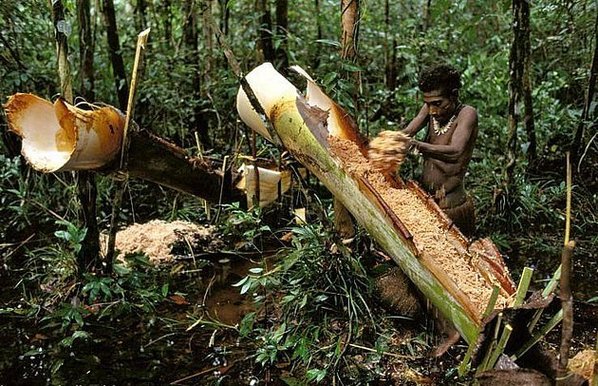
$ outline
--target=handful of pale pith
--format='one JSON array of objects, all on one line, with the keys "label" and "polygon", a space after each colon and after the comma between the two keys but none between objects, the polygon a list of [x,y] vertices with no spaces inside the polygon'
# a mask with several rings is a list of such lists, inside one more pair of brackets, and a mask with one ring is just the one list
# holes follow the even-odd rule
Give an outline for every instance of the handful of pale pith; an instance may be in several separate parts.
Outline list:
[{"label": "handful of pale pith", "polygon": [[410,137],[399,131],[381,131],[378,136],[371,141],[369,145],[368,156],[375,168],[381,172],[395,172],[404,160],[405,156],[409,149],[410,143]]}]

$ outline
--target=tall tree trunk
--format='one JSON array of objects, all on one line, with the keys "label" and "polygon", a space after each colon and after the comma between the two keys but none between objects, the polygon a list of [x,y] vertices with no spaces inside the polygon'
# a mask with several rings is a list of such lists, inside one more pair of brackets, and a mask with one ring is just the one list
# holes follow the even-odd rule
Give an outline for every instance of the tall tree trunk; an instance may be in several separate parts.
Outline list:
[{"label": "tall tree trunk", "polygon": [[204,78],[207,83],[213,78],[212,76],[212,72],[216,65],[214,61],[214,38],[215,34],[209,21],[213,18],[212,12],[213,14],[212,0],[208,0],[203,2],[202,9],[202,28],[204,40],[205,62],[205,69]]},{"label": "tall tree trunk", "polygon": [[420,27],[422,29],[420,30],[421,34],[426,34],[427,31],[429,27],[430,22],[430,18],[431,0],[424,0],[422,6],[422,15]]},{"label": "tall tree trunk", "polygon": [[341,45],[342,49],[341,54],[342,58],[354,61],[357,56],[357,47],[359,34],[360,0],[341,0],[341,24],[342,28]]},{"label": "tall tree trunk", "polygon": [[[100,269],[99,258],[100,249],[99,238],[99,230],[97,218],[97,185],[94,172],[82,171],[77,173],[78,181],[77,179],[78,197],[81,205],[83,221],[87,229],[86,235],[79,253],[79,260],[88,262],[93,266],[88,268]],[[77,0],[77,11],[79,26],[79,41],[80,63],[81,85],[81,96],[92,103],[95,99],[93,62],[94,54],[94,42],[92,36],[92,28],[90,6],[90,0]]]},{"label": "tall tree trunk", "polygon": [[141,31],[147,28],[147,19],[146,15],[147,11],[147,5],[146,0],[137,0],[136,6],[135,9],[135,19],[136,27],[137,31]]},{"label": "tall tree trunk", "polygon": [[[192,89],[190,93],[193,103],[195,103],[190,121],[190,132],[197,132],[200,140],[203,145],[209,147],[211,146],[209,137],[207,117],[203,114],[201,101],[202,73],[201,71],[198,38],[197,17],[197,4],[195,0],[190,0],[183,3],[184,20],[183,31],[183,40],[187,51],[186,56],[186,61],[190,67],[194,69],[192,77]],[[206,12],[210,12],[209,8]]]},{"label": "tall tree trunk", "polygon": [[[385,0],[385,70],[385,83],[388,90],[393,91],[396,87],[397,79],[396,56],[396,40],[393,33],[393,38],[389,39],[390,32],[393,28],[392,27],[390,11],[390,0]],[[389,40],[391,41],[390,44],[389,48]]]},{"label": "tall tree trunk", "polygon": [[[318,41],[322,40],[323,37],[322,24],[320,12],[320,4],[319,0],[314,0],[314,4],[316,28],[316,40]],[[315,54],[311,60],[312,66],[315,69],[319,67],[320,61],[320,53],[316,49]]]},{"label": "tall tree trunk", "polygon": [[[359,33],[359,19],[360,15],[359,0],[341,0],[341,25],[342,29],[341,42],[341,59],[353,62],[357,60],[358,49],[357,48]],[[336,229],[342,237],[351,237],[355,234],[350,213],[338,199],[335,197],[333,202],[335,214],[334,223]],[[354,95],[354,101],[355,111],[358,111],[358,94],[360,78],[359,72],[354,72],[353,77],[355,90]]]},{"label": "tall tree trunk", "polygon": [[[342,29],[341,42],[341,59],[353,63],[357,62],[358,56],[359,25],[360,17],[360,0],[341,0],[341,25]],[[355,90],[353,94],[354,103],[354,107],[356,115],[359,110],[358,98],[361,80],[360,73],[357,71],[352,73]],[[348,80],[351,78],[350,74],[346,73],[345,76]]]},{"label": "tall tree trunk", "polygon": [[90,8],[90,0],[76,0],[79,29],[79,43],[81,83],[80,84],[80,93],[87,101],[92,102],[95,100],[95,78],[93,68],[95,46],[92,34],[93,29]]},{"label": "tall tree trunk", "polygon": [[288,46],[288,30],[289,26],[288,21],[288,0],[276,0],[276,30],[277,38],[281,41],[275,51],[276,55],[276,59],[278,66],[286,71],[289,66],[288,53],[287,54]]},{"label": "tall tree trunk", "polygon": [[220,25],[220,29],[225,36],[227,36],[229,32],[230,7],[229,9],[228,5],[228,0],[218,0],[219,2],[221,14]]},{"label": "tall tree trunk", "polygon": [[528,168],[534,165],[537,155],[537,143],[535,129],[535,124],[533,106],[532,90],[531,71],[531,54],[530,31],[530,2],[524,0],[521,13],[521,37],[522,59],[524,66],[522,76],[522,90],[523,102],[525,110],[525,114],[523,120],[523,124],[526,132],[529,145],[527,150]]},{"label": "tall tree trunk", "polygon": [[102,12],[107,34],[108,47],[111,61],[117,94],[120,108],[125,112],[128,99],[128,85],[123,58],[122,55],[116,21],[115,10],[113,0],[102,0]]},{"label": "tall tree trunk", "polygon": [[[584,105],[578,126],[575,133],[571,147],[572,159],[576,165],[579,160],[583,151],[582,147],[586,129],[592,125],[596,126],[596,123],[591,123],[596,114],[595,107],[592,107],[596,97],[596,86],[598,75],[598,43],[595,39],[594,44],[594,48],[592,61]],[[595,32],[594,36],[597,36],[598,32],[598,13],[596,13],[595,28],[594,27]]]},{"label": "tall tree trunk", "polygon": [[273,30],[269,4],[268,0],[256,0],[256,9],[259,16],[260,24],[258,29],[259,33],[258,44],[258,51],[261,55],[262,62],[263,61],[273,62],[275,58],[274,48],[272,38],[272,32]]},{"label": "tall tree trunk", "polygon": [[163,12],[163,16],[161,17],[163,21],[164,25],[164,35],[167,47],[172,44],[172,0],[164,0],[162,4]]},{"label": "tall tree trunk", "polygon": [[64,8],[61,0],[49,1],[52,8],[52,16],[54,27],[56,46],[58,65],[58,70],[60,81],[60,88],[62,96],[71,103],[73,102],[73,95],[71,74],[70,65],[68,61],[68,51],[67,36],[64,29],[66,24],[64,13]]},{"label": "tall tree trunk", "polygon": [[506,182],[508,188],[512,187],[514,182],[514,173],[517,161],[518,151],[518,147],[517,128],[520,117],[520,104],[523,91],[523,74],[525,66],[524,47],[524,37],[522,27],[526,7],[528,16],[529,12],[526,0],[513,0],[512,6],[513,18],[513,39],[510,51],[509,64],[509,79],[508,130],[507,149]]}]

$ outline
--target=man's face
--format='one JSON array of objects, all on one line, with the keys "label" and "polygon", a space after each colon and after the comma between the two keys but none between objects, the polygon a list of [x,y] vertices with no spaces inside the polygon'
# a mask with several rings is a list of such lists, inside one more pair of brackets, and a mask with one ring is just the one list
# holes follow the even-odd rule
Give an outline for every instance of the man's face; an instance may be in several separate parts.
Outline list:
[{"label": "man's face", "polygon": [[423,97],[424,103],[428,106],[430,115],[440,122],[448,120],[452,115],[454,111],[455,106],[453,97],[447,96],[443,90],[435,90],[428,92],[423,92]]}]

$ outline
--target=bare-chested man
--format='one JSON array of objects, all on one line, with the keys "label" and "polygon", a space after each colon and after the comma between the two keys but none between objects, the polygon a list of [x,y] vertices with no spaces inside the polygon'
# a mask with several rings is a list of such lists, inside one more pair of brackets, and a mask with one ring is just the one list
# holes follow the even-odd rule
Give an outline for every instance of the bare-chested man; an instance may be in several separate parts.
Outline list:
[{"label": "bare-chested man", "polygon": [[418,85],[423,94],[424,104],[418,114],[402,132],[412,137],[427,125],[428,129],[425,141],[411,140],[411,145],[420,151],[424,158],[422,185],[435,199],[438,204],[461,231],[467,236],[471,236],[475,229],[475,216],[473,202],[465,191],[463,181],[472,154],[478,131],[478,120],[477,111],[472,107],[461,103],[459,99],[459,91],[461,84],[459,71],[448,65],[438,65],[424,70],[420,76]]}]

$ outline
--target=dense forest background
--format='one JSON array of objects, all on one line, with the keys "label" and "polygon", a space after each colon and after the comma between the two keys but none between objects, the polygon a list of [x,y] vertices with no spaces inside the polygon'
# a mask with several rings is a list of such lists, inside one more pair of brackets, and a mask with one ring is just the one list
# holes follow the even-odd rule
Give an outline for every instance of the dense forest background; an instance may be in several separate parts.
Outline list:
[{"label": "dense forest background", "polygon": [[[280,150],[252,135],[239,119],[234,106],[239,80],[226,58],[211,19],[222,33],[243,73],[268,60],[284,74],[289,65],[299,64],[337,101],[355,117],[362,133],[370,138],[382,130],[403,128],[422,106],[416,82],[419,71],[427,65],[446,61],[462,71],[461,101],[479,109],[480,133],[465,185],[475,197],[479,237],[490,236],[503,252],[516,279],[525,265],[535,269],[533,288],[541,288],[558,266],[564,231],[566,153],[570,151],[573,167],[572,237],[576,242],[572,283],[576,301],[589,306],[598,300],[595,278],[598,266],[596,98],[595,89],[598,10],[596,1],[404,1],[362,0],[349,54],[342,40],[341,5],[340,1],[232,0],[175,2],[170,0],[64,0],[64,20],[56,28],[67,36],[74,97],[125,108],[138,32],[151,26],[134,118],[138,125],[187,149],[191,156],[200,154],[217,162],[230,155],[236,168],[250,155],[281,164]],[[418,326],[395,357],[381,354],[393,341],[399,320],[378,315],[365,260],[370,251],[367,236],[361,231],[351,254],[332,255],[328,244],[336,238],[331,222],[332,198],[315,178],[304,180],[301,188],[267,210],[245,210],[237,205],[208,207],[196,198],[140,181],[130,180],[117,223],[121,226],[153,219],[188,221],[214,225],[224,240],[244,240],[244,254],[268,255],[282,229],[291,225],[293,206],[308,206],[308,225],[293,230],[297,237],[273,275],[259,275],[272,267],[257,262],[248,276],[240,275],[242,292],[255,292],[255,303],[271,308],[269,317],[256,310],[235,326],[226,325],[193,310],[175,309],[174,294],[190,299],[206,285],[201,277],[175,275],[169,268],[155,268],[138,258],[135,275],[125,269],[107,278],[81,269],[75,260],[87,231],[82,224],[74,173],[39,174],[28,167],[20,156],[19,141],[7,128],[4,115],[0,115],[2,138],[0,161],[0,232],[2,256],[2,337],[13,342],[0,356],[0,374],[25,376],[38,383],[111,380],[172,382],[211,367],[222,370],[219,361],[229,359],[231,374],[206,373],[212,383],[238,378],[261,380],[282,374],[289,379],[367,381],[382,380],[400,355],[416,357],[430,344],[428,329]],[[0,3],[0,100],[18,92],[31,92],[48,99],[60,95],[52,6],[47,0],[5,0]],[[117,182],[108,176],[97,175],[97,219],[102,233],[109,227]],[[420,359],[421,368],[436,368],[436,382],[451,376],[450,367]],[[402,170],[403,178],[418,178],[418,157],[412,157]],[[114,339],[127,341],[120,354],[98,355]],[[522,2],[529,5],[528,34],[520,27]],[[104,304],[120,301],[97,314],[89,309],[100,300]],[[355,354],[364,342],[375,342],[376,349]],[[596,337],[579,337],[580,348]],[[347,346],[334,338],[346,334]],[[202,337],[202,343],[193,342],[192,333]]]}]

